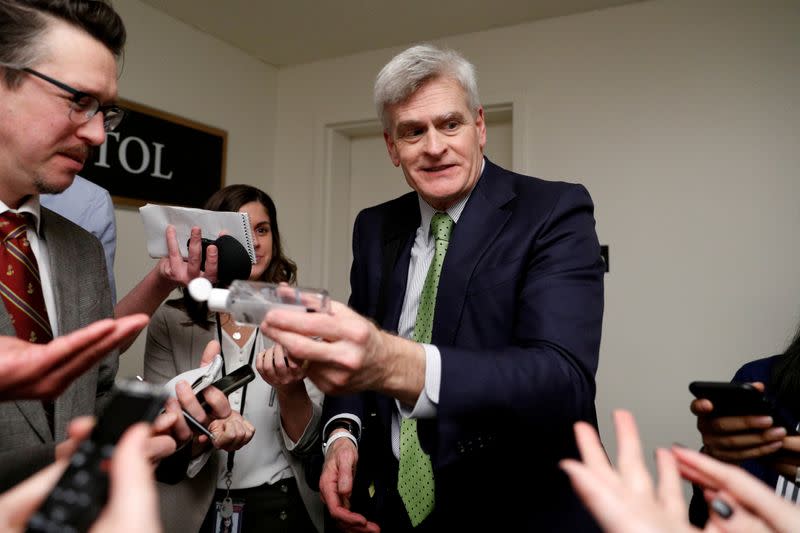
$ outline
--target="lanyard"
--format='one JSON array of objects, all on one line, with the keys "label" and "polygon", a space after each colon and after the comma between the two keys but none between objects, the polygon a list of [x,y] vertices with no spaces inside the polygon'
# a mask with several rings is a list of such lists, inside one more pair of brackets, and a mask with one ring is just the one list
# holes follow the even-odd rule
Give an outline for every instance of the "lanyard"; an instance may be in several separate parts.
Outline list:
[{"label": "lanyard", "polygon": [[[227,456],[226,475],[226,483],[228,486],[228,490],[230,490],[231,477],[234,465],[235,451],[230,451]],[[225,363],[225,358],[222,346],[222,331],[219,313],[216,316],[217,330],[220,347],[220,354],[222,358],[222,365],[223,375],[227,375]],[[255,348],[257,341],[258,330],[256,328],[253,333],[254,337],[252,342],[251,349],[248,360],[248,366],[252,366],[254,360]],[[249,383],[243,386],[242,392],[240,409],[239,413],[243,416],[245,408],[246,395]]]}]

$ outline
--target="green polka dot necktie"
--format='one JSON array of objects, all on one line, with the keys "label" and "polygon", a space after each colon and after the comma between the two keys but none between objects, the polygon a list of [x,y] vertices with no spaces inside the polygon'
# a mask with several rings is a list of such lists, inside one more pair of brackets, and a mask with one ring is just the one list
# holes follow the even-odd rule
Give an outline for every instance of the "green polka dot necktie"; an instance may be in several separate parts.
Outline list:
[{"label": "green polka dot necktie", "polygon": [[[408,513],[412,526],[416,527],[430,514],[434,506],[434,484],[432,466],[430,458],[421,448],[418,440],[416,420],[403,418],[401,422],[398,482],[398,491]],[[431,337],[436,298],[439,279],[454,222],[446,213],[436,213],[431,219],[431,231],[435,239],[435,251],[422,290],[414,330],[413,340],[423,343],[431,342]]]}]

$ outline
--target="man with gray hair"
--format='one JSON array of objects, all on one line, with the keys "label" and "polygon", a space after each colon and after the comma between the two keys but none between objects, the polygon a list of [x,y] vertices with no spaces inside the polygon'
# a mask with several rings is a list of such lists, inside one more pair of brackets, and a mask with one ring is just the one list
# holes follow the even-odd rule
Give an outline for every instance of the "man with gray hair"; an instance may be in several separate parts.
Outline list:
[{"label": "man with gray hair", "polygon": [[578,457],[571,426],[580,419],[597,426],[594,402],[603,305],[603,269],[590,196],[581,185],[545,181],[502,169],[485,158],[486,129],[473,66],[456,52],[422,44],[399,53],[378,73],[374,92],[389,157],[415,191],[360,212],[354,226],[350,308],[334,301],[330,315],[271,311],[261,327],[306,366],[308,376],[325,392],[321,494],[337,526],[348,531],[588,531],[596,528],[557,465],[562,458]]}]

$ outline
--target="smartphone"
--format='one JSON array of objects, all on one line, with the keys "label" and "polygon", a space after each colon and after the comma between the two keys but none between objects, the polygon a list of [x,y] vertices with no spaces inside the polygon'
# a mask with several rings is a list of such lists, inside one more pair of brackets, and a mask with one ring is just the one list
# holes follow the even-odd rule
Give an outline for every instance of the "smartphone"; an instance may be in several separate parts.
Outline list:
[{"label": "smartphone", "polygon": [[[255,373],[250,365],[244,365],[214,382],[209,385],[217,388],[225,394],[226,396],[253,380],[255,377]],[[207,413],[212,409],[208,405],[203,394],[198,394],[197,398],[200,404]]]},{"label": "smartphone", "polygon": [[695,381],[689,384],[689,390],[697,398],[704,398],[711,401],[714,408],[712,412],[712,416],[734,416],[765,415],[772,416],[776,426],[782,426],[791,434],[798,434],[798,425],[788,413],[781,409],[766,395],[749,383],[732,382]]},{"label": "smartphone", "polygon": [[63,475],[45,501],[28,522],[27,531],[32,532],[72,531],[85,532],[90,528],[107,502],[109,485],[108,464],[119,438],[130,425],[142,421],[151,422],[162,409],[168,396],[162,387],[138,381],[119,381],[112,390],[112,395],[108,405],[100,417],[89,438],[80,444]]}]

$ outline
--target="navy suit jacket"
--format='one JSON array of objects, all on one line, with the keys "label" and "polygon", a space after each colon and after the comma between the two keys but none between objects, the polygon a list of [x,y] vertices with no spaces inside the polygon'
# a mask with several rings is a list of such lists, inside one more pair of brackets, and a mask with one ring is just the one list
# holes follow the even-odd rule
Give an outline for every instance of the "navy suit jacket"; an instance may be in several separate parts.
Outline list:
[{"label": "navy suit jacket", "polygon": [[[603,270],[590,196],[581,185],[545,181],[507,171],[486,160],[486,165],[452,233],[439,284],[431,343],[439,348],[443,364],[437,418],[417,421],[421,446],[432,458],[436,490],[435,524],[458,530],[587,530],[595,527],[557,466],[560,458],[577,456],[571,425],[579,419],[596,424],[594,401],[603,306]],[[355,221],[350,306],[362,314],[374,318],[384,329],[396,332],[406,286],[411,249],[420,220],[417,193],[412,193],[361,212]],[[389,530],[397,521],[385,504],[396,490],[397,462],[391,451],[390,429],[394,399],[374,393],[326,398],[323,421],[340,412],[359,415],[363,425],[353,506]],[[375,491],[358,492],[371,485]],[[511,483],[524,489],[511,491]]]}]

